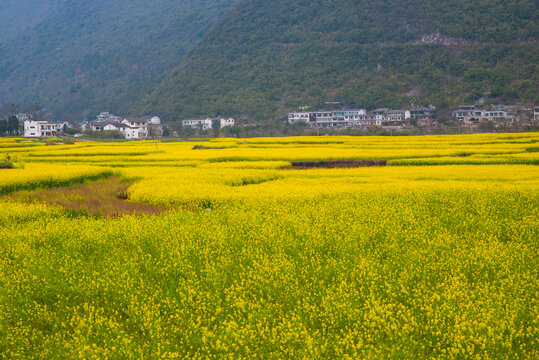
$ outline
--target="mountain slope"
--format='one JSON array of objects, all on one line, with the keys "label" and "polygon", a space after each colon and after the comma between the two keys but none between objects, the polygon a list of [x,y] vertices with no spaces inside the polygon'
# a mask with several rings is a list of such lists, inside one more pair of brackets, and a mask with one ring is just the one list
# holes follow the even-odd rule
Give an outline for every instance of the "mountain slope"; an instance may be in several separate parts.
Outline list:
[{"label": "mountain slope", "polygon": [[61,0],[2,0],[0,3],[0,43],[1,43],[8,39],[13,38],[30,29],[38,23],[40,19],[47,16]]},{"label": "mountain slope", "polygon": [[432,103],[445,110],[461,102],[473,101],[489,90],[495,98],[508,102],[521,101],[533,103],[537,98],[539,56],[537,42],[539,32],[536,1],[530,0],[485,0],[479,1],[457,0],[440,1],[436,0],[276,0],[269,2],[261,0],[240,0],[214,26],[184,64],[168,73],[157,87],[142,100],[134,110],[140,112],[157,112],[171,119],[193,116],[224,114],[260,119],[280,118],[287,111],[301,105],[321,106],[325,101],[342,101],[369,108],[384,106],[398,107],[415,103]]},{"label": "mountain slope", "polygon": [[[234,0],[155,0],[150,2],[143,0],[97,0],[87,1],[47,0],[56,4],[51,8],[43,8],[40,12],[42,18],[17,36],[2,41],[0,45],[0,98],[25,104],[34,103],[46,107],[54,114],[69,114],[77,116],[83,113],[102,110],[125,112],[131,102],[145,92],[148,84],[165,70],[181,63],[183,55],[201,39],[206,31],[222,14]],[[10,8],[11,13],[20,13],[40,4],[42,0],[24,0],[22,4]]]}]

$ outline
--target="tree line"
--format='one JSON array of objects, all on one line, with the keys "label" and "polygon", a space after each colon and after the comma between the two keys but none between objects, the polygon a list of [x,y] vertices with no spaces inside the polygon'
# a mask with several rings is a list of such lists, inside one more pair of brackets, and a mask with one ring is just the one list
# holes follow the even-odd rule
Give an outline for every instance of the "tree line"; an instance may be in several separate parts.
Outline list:
[{"label": "tree line", "polygon": [[21,130],[19,120],[16,116],[19,110],[20,105],[13,103],[4,103],[0,108],[0,136],[16,136],[21,135]]}]

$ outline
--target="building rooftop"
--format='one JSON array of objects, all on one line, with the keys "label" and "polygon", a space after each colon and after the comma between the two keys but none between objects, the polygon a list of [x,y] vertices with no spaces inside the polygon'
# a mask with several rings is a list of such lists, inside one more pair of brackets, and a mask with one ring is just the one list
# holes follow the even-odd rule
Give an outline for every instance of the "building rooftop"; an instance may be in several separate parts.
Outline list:
[{"label": "building rooftop", "polygon": [[142,117],[136,117],[126,118],[127,121],[132,122],[150,122],[152,117],[153,116],[146,116]]}]

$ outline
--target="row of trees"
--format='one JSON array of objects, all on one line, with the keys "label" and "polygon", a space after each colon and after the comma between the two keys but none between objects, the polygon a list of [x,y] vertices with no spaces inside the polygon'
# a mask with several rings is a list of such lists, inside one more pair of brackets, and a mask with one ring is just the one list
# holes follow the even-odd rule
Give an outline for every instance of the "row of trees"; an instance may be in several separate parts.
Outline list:
[{"label": "row of trees", "polygon": [[6,102],[0,106],[0,136],[17,136],[21,134],[21,131],[19,121],[16,115],[18,113],[20,106],[17,104],[10,102]]},{"label": "row of trees", "polygon": [[10,116],[6,119],[0,119],[0,136],[17,136],[21,133],[18,119],[16,116],[12,115],[13,116]]}]

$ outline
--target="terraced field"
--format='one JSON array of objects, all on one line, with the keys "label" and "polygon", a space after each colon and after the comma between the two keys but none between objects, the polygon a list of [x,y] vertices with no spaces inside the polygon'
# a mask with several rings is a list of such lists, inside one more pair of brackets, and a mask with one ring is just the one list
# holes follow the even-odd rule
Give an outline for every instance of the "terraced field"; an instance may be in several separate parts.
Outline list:
[{"label": "terraced field", "polygon": [[[0,358],[117,358],[220,358],[487,359],[533,359],[539,356],[538,336],[539,133],[419,137],[339,137],[228,139],[192,142],[56,143],[17,139],[0,139],[0,163],[7,155],[15,168],[0,170]],[[293,168],[291,162],[317,162],[340,159],[349,164],[382,164],[386,165],[345,168]]]}]

